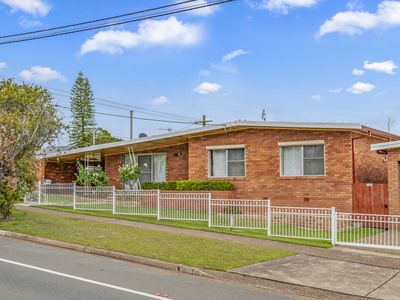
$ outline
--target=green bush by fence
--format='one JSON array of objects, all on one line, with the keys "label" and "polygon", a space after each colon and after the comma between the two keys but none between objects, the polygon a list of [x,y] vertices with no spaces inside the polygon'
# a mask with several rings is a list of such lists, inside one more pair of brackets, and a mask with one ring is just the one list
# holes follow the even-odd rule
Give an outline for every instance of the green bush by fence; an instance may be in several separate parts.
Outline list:
[{"label": "green bush by fence", "polygon": [[216,180],[197,181],[193,180],[184,180],[180,181],[156,182],[147,182],[141,184],[142,189],[152,189],[186,191],[230,191],[234,190],[234,184],[228,181]]}]

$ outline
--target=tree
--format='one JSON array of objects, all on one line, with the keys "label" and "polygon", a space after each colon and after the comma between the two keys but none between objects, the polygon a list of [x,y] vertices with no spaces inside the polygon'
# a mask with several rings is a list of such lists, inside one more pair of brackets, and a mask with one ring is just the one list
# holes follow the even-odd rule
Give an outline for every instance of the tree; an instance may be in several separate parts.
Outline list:
[{"label": "tree", "polygon": [[70,104],[73,117],[69,130],[71,144],[76,147],[84,147],[92,144],[92,139],[91,134],[96,124],[94,110],[94,99],[92,90],[88,79],[80,72],[71,90]]},{"label": "tree", "polygon": [[58,135],[63,127],[60,119],[57,115],[57,110],[53,103],[53,97],[49,91],[39,86],[28,84],[17,84],[12,79],[0,81],[0,214],[3,219],[12,219],[12,215],[11,210],[14,202],[22,197],[24,193],[33,187],[35,180],[35,176],[34,169],[36,152],[45,144],[50,145]]},{"label": "tree", "polygon": [[110,132],[100,127],[99,126],[96,130],[95,135],[95,144],[103,144],[121,141],[121,139],[117,138],[112,136]]}]

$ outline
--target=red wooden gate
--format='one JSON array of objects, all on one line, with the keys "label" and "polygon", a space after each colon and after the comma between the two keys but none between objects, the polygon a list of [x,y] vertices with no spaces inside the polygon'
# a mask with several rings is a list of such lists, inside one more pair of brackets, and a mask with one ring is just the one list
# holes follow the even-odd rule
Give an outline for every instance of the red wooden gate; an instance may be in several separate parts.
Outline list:
[{"label": "red wooden gate", "polygon": [[353,183],[353,213],[378,214],[389,214],[388,191],[388,184],[376,183]]}]

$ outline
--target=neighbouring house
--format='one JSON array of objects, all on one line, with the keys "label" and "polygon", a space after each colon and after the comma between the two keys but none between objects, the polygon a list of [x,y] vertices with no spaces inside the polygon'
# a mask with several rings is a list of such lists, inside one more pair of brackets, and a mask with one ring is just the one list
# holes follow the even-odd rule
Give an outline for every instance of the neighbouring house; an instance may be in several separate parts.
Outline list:
[{"label": "neighbouring house", "polygon": [[133,149],[139,163],[143,169],[141,181],[202,180],[228,180],[234,183],[236,189],[230,193],[230,197],[246,199],[271,199],[274,205],[320,207],[335,207],[340,211],[353,211],[358,206],[354,204],[354,184],[386,184],[388,179],[387,163],[381,155],[371,150],[371,144],[400,140],[398,136],[358,124],[331,123],[260,122],[242,121],[224,125],[211,126],[179,132],[69,150],[46,153],[38,168],[38,176],[40,180],[48,179],[54,182],[71,182],[74,178],[77,159],[87,159],[89,167],[102,166],[109,177],[109,184],[121,189],[122,185],[119,179],[118,167],[129,162],[128,148]]},{"label": "neighbouring house", "polygon": [[390,214],[400,215],[400,141],[391,141],[393,142],[380,143],[371,145],[371,150],[375,151],[386,161],[388,172],[388,197],[385,202],[379,201],[375,204],[378,206],[387,205]]}]

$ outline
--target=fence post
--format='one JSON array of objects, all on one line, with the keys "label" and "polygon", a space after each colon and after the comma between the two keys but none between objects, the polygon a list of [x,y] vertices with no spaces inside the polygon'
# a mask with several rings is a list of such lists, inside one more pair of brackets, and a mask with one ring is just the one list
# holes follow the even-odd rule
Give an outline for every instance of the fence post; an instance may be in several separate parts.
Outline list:
[{"label": "fence post", "polygon": [[267,210],[267,236],[270,236],[271,234],[271,209],[270,200],[268,200],[267,207],[268,205]]},{"label": "fence post", "polygon": [[74,183],[73,186],[73,208],[75,211],[76,207],[76,183]]},{"label": "fence post", "polygon": [[336,224],[337,216],[335,207],[332,207],[331,210],[331,241],[332,245],[334,245],[336,244],[337,228]]},{"label": "fence post", "polygon": [[157,197],[157,220],[160,220],[160,191],[158,188]]},{"label": "fence post", "polygon": [[41,181],[38,181],[38,205],[42,204],[41,203]]},{"label": "fence post", "polygon": [[212,210],[211,203],[211,193],[209,193],[208,196],[208,227],[211,227]]},{"label": "fence post", "polygon": [[116,201],[115,194],[115,186],[113,186],[112,189],[112,211],[114,215],[115,213],[116,209],[115,205],[116,207],[115,199]]}]

